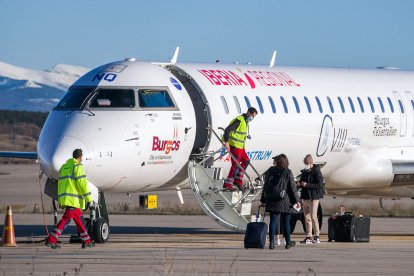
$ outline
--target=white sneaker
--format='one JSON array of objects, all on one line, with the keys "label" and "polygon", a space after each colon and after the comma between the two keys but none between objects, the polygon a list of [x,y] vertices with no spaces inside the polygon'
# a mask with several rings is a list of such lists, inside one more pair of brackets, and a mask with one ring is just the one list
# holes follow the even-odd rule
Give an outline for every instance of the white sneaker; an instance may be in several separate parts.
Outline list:
[{"label": "white sneaker", "polygon": [[281,243],[280,239],[276,239],[275,245],[281,245]]},{"label": "white sneaker", "polygon": [[315,243],[319,244],[320,242],[319,236],[315,236],[313,240],[312,239],[312,243]]},{"label": "white sneaker", "polygon": [[304,240],[300,241],[301,244],[312,244],[313,243],[311,239],[311,238],[306,237]]}]

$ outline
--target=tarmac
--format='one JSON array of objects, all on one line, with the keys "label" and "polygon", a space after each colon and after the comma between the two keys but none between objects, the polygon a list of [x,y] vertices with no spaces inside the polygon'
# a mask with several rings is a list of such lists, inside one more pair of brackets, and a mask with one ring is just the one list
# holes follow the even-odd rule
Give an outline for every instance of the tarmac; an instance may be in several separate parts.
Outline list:
[{"label": "tarmac", "polygon": [[[371,218],[371,235],[369,243],[349,243],[327,242],[327,218],[324,219],[320,244],[304,245],[300,244],[286,251],[283,246],[277,246],[274,250],[264,249],[244,249],[243,243],[244,235],[228,231],[217,224],[207,216],[185,216],[171,215],[167,216],[143,215],[110,215],[110,240],[106,243],[97,245],[93,248],[81,249],[81,245],[69,243],[70,234],[76,232],[73,223],[65,230],[60,240],[63,248],[54,250],[45,246],[46,226],[51,232],[53,221],[52,215],[14,213],[13,218],[17,243],[16,248],[0,247],[0,275],[350,275],[413,275],[414,267],[414,218]],[[1,188],[0,205],[38,200],[39,188],[35,178],[28,181],[24,179],[37,177],[33,166],[25,167],[21,165],[9,167],[1,165],[0,172],[4,172],[0,177]],[[293,235],[294,240],[298,241],[305,238],[298,224]],[[176,195],[172,192],[164,195],[175,199]],[[0,224],[4,221],[4,212],[0,217]],[[1,224],[0,231],[4,231]]]},{"label": "tarmac", "polygon": [[[81,245],[69,243],[70,233],[76,232],[73,223],[65,231],[61,238],[62,248],[54,250],[45,246],[43,241],[46,234],[43,215],[39,214],[13,214],[17,248],[0,247],[0,275],[158,275],[350,275],[413,275],[414,265],[414,219],[390,218],[372,218],[370,243],[349,243],[327,242],[326,226],[322,228],[321,244],[299,245],[287,250],[282,246],[277,246],[274,250],[264,249],[244,249],[243,244],[244,235],[226,230],[218,225],[207,216],[178,216],[110,215],[111,233],[109,241],[103,244],[96,244],[95,248],[81,249]],[[297,228],[293,238],[296,242],[304,237]],[[47,215],[45,219],[52,221],[51,215]]]}]

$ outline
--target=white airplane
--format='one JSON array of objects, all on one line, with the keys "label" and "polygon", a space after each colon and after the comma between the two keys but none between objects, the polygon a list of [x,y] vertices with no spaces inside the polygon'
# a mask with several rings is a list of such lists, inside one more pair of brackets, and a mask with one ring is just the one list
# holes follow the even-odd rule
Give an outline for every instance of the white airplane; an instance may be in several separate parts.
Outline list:
[{"label": "white airplane", "polygon": [[[140,62],[130,58],[100,66],[87,73],[74,83],[51,112],[42,130],[38,143],[37,156],[29,153],[19,157],[37,157],[48,179],[45,186],[46,193],[56,199],[56,181],[60,166],[69,158],[76,147],[84,151],[84,165],[95,201],[99,203],[95,223],[95,240],[105,242],[109,236],[109,224],[103,193],[136,193],[174,189],[191,188],[199,204],[207,214],[221,225],[236,231],[243,231],[250,218],[251,203],[260,197],[262,180],[254,180],[272,164],[272,157],[283,152],[289,157],[291,170],[298,175],[305,154],[312,154],[316,163],[321,164],[329,194],[345,196],[414,197],[414,72],[381,68],[369,70],[352,69],[287,67],[274,66],[274,54],[270,66],[231,64],[191,64],[177,63],[177,50],[171,63]],[[251,137],[246,146],[252,165],[246,171],[246,185],[250,188],[245,192],[225,192],[221,188],[230,166],[230,157],[222,151],[223,147],[219,138],[221,131],[237,115],[247,111],[252,105],[260,112],[250,126]],[[1,156],[18,156],[4,151]]]}]

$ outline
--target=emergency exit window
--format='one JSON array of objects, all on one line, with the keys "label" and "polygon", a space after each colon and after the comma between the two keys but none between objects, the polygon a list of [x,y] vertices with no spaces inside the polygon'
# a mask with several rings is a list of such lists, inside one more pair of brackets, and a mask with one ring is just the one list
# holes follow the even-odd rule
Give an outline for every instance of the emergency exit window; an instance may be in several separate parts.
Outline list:
[{"label": "emergency exit window", "polygon": [[95,97],[91,102],[90,107],[95,108],[131,108],[135,106],[135,101],[134,90],[130,89],[100,89]]},{"label": "emergency exit window", "polygon": [[139,106],[143,108],[171,108],[175,107],[173,102],[167,90],[142,89],[138,91],[139,102]]}]

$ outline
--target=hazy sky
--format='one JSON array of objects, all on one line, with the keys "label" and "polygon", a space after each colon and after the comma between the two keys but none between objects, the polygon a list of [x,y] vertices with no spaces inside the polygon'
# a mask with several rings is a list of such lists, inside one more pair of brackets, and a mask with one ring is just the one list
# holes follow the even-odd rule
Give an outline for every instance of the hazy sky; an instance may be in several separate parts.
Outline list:
[{"label": "hazy sky", "polygon": [[344,1],[292,0],[277,1],[263,0],[211,0],[207,1],[153,0],[142,1],[134,0],[111,1],[101,0],[42,1],[0,0],[0,60],[14,65],[38,69],[48,69],[59,63],[93,67],[127,57],[134,57],[140,60],[169,61],[176,46],[180,46],[179,62],[212,62],[219,58],[224,64],[237,61],[241,63],[268,64],[274,49],[278,51],[277,64],[284,65],[325,66],[371,68],[385,65],[414,70],[414,0],[348,0]]}]

